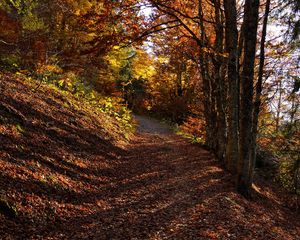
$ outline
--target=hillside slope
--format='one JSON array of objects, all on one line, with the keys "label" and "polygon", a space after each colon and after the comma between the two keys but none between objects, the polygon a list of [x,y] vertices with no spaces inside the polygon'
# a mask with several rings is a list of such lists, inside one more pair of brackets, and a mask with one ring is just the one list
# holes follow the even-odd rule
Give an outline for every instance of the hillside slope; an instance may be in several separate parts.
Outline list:
[{"label": "hillside slope", "polygon": [[38,83],[13,74],[1,74],[0,79],[0,207],[0,236],[17,236],[23,239],[28,238],[22,235],[24,230],[22,226],[26,227],[28,232],[43,231],[46,225],[54,221],[57,216],[66,216],[65,212],[69,211],[69,205],[75,206],[74,211],[78,211],[76,204],[82,200],[77,198],[79,194],[96,191],[99,182],[106,181],[107,164],[115,160],[124,151],[121,146],[125,141],[126,133],[115,119],[105,114],[95,110],[87,104],[75,98],[70,94],[62,91],[52,86],[43,85],[36,90]]},{"label": "hillside slope", "polygon": [[0,104],[0,186],[1,192],[0,239],[191,239],[300,239],[300,217],[285,206],[282,196],[272,185],[260,179],[256,180],[256,193],[252,202],[235,193],[233,177],[225,171],[209,152],[175,135],[165,126],[149,118],[137,117],[139,123],[138,132],[127,145],[118,143],[123,134],[117,122],[102,113],[95,113],[89,107],[46,86],[42,86],[35,92],[31,92],[34,84],[8,75],[2,75],[0,85],[1,93]]}]

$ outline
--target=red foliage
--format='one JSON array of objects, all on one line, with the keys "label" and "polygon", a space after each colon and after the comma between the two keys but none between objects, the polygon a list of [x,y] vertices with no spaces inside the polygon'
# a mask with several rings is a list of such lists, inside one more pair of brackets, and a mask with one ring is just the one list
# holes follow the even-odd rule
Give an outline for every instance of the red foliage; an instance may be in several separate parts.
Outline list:
[{"label": "red foliage", "polygon": [[185,121],[180,127],[181,130],[196,137],[200,137],[205,139],[205,121],[201,119],[192,117],[188,117]]}]

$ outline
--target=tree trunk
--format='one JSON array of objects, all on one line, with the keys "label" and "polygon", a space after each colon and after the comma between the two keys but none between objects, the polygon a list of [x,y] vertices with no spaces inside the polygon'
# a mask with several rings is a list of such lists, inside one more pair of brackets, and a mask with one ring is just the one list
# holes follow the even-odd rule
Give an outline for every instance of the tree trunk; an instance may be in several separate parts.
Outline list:
[{"label": "tree trunk", "polygon": [[277,105],[276,120],[276,134],[279,130],[280,120],[281,110],[282,94],[282,82],[279,78],[279,81],[277,85],[277,91],[279,91],[279,97]]},{"label": "tree trunk", "polygon": [[252,160],[250,157],[253,141],[253,104],[253,91],[254,67],[256,47],[257,28],[258,22],[259,0],[246,0],[244,10],[244,55],[243,68],[241,76],[241,89],[240,122],[239,149],[238,175],[237,180],[237,191],[246,197],[250,197],[251,177],[251,168]]},{"label": "tree trunk", "polygon": [[238,60],[238,48],[237,50],[238,42],[237,17],[236,1],[234,0],[224,0],[225,18],[225,33],[226,51],[228,54],[227,70],[228,86],[228,129],[226,151],[226,161],[227,167],[232,173],[236,172],[236,168],[238,159],[238,103],[239,99],[238,92],[239,87],[238,84],[238,72],[237,68]]},{"label": "tree trunk", "polygon": [[266,39],[267,29],[268,18],[270,10],[270,0],[267,0],[266,4],[264,17],[263,24],[261,41],[260,46],[260,59],[259,66],[258,79],[256,85],[256,91],[254,108],[253,113],[253,137],[252,141],[253,141],[252,147],[250,155],[251,162],[250,167],[250,179],[249,177],[250,185],[253,181],[253,178],[256,161],[256,148],[257,146],[256,141],[258,130],[258,119],[260,110],[261,102],[262,85],[265,56],[265,43]]},{"label": "tree trunk", "polygon": [[217,147],[216,151],[217,157],[221,162],[224,158],[226,139],[226,127],[224,107],[224,82],[222,71],[224,71],[223,64],[224,59],[222,55],[224,52],[223,39],[224,41],[224,33],[221,6],[220,0],[215,0],[213,1],[215,8],[215,15],[216,23],[215,28],[216,36],[215,45],[216,55],[213,59],[213,63],[215,72],[216,92],[215,91],[216,97],[216,113],[217,111],[216,120],[217,118],[216,127],[216,137]]},{"label": "tree trunk", "polygon": [[199,25],[200,31],[200,43],[199,48],[200,54],[199,52],[200,69],[202,80],[203,81],[202,90],[204,97],[203,103],[204,105],[204,115],[206,123],[206,138],[205,143],[208,148],[212,149],[213,147],[213,134],[212,115],[211,90],[211,83],[208,71],[209,71],[208,65],[207,62],[208,58],[207,54],[203,51],[203,48],[206,47],[207,43],[205,35],[206,35],[205,30],[203,23],[203,19],[202,0],[198,0],[198,12],[200,21]]}]

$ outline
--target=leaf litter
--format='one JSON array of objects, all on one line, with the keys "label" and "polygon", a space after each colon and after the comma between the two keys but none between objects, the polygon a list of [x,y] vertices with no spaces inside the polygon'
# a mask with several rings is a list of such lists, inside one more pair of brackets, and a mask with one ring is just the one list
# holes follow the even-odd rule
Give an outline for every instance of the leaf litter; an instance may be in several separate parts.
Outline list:
[{"label": "leaf litter", "polygon": [[63,107],[65,97],[45,86],[40,87],[34,94],[31,90],[32,86],[21,79],[2,74],[0,83],[2,91],[0,101],[7,108],[0,108],[0,189],[8,204],[14,205],[19,216],[13,217],[0,212],[0,239],[163,239],[299,239],[300,233],[299,216],[288,207],[286,201],[290,195],[281,191],[277,186],[257,176],[255,182],[257,190],[252,201],[246,200],[235,192],[234,177],[227,173],[209,152],[199,146],[173,134],[166,126],[150,118],[137,116],[140,126],[137,133],[128,144],[120,146],[107,136],[102,127],[101,115],[92,115],[87,111]]}]

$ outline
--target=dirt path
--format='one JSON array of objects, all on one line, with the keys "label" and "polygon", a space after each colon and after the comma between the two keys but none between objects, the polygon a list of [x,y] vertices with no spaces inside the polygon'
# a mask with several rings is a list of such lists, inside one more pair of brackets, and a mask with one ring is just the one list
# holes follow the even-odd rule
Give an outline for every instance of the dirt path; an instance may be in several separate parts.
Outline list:
[{"label": "dirt path", "polygon": [[145,134],[162,135],[172,135],[173,133],[170,127],[166,124],[162,123],[155,119],[149,117],[136,115],[135,118],[138,121],[137,132],[141,134]]},{"label": "dirt path", "polygon": [[[74,219],[67,219],[78,223],[78,231],[71,237],[86,239],[137,239],[142,240],[151,239],[296,239],[299,233],[299,227],[289,225],[290,211],[282,210],[279,204],[262,196],[259,200],[264,203],[248,202],[235,193],[232,178],[229,174],[225,173],[210,153],[198,146],[190,143],[173,133],[167,126],[147,117],[137,116],[139,123],[138,132],[124,156],[121,156],[115,167],[111,169],[111,176],[115,180],[99,190],[93,197],[95,202],[100,201],[102,208],[92,214]],[[72,233],[63,231],[68,237]],[[294,218],[290,222],[295,222]]]}]

